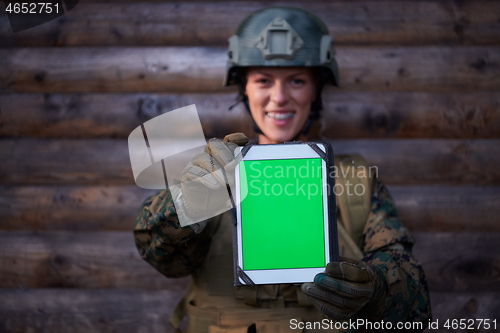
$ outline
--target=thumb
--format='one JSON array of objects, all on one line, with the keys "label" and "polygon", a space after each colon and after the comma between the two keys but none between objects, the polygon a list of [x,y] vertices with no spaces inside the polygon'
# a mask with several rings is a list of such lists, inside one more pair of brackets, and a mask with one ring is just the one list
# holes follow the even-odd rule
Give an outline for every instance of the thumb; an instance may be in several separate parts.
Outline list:
[{"label": "thumb", "polygon": [[373,281],[375,277],[375,273],[370,265],[365,262],[358,261],[356,262],[332,262],[327,265],[325,272],[328,275],[334,278],[353,282],[364,283]]},{"label": "thumb", "polygon": [[242,146],[246,145],[249,141],[248,137],[245,134],[241,133],[231,133],[233,134],[229,134],[224,137],[223,142],[227,142],[237,144],[238,146]]}]

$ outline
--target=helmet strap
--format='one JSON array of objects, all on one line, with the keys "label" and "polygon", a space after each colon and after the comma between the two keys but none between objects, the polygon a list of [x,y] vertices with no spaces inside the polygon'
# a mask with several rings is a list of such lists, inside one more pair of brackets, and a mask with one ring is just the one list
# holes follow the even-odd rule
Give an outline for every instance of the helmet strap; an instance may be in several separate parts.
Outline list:
[{"label": "helmet strap", "polygon": [[313,121],[311,116],[309,116],[309,117],[304,125],[303,129],[302,130],[298,135],[300,134],[307,135],[309,133],[310,127]]},{"label": "helmet strap", "polygon": [[311,114],[310,115],[307,120],[305,124],[304,125],[303,129],[297,133],[295,137],[291,140],[289,141],[297,141],[300,136],[302,135],[306,135],[309,133],[310,127],[312,123],[313,120]]}]

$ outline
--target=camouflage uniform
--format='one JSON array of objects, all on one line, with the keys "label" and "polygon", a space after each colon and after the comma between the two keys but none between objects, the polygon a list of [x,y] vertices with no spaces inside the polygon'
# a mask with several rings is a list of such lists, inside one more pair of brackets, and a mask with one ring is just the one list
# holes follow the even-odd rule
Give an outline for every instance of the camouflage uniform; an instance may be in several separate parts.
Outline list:
[{"label": "camouflage uniform", "polygon": [[[410,322],[421,321],[426,327],[431,314],[428,290],[423,270],[419,263],[412,255],[411,250],[414,240],[397,215],[393,200],[384,185],[378,179],[374,184],[371,202],[371,210],[363,234],[363,251],[365,256],[362,260],[381,267],[384,272],[390,297],[381,297],[380,302],[388,300],[392,303],[384,314],[380,312],[381,304],[375,304],[367,311],[363,309],[364,318],[373,321]],[[204,260],[212,245],[211,240],[218,231],[217,226],[211,221],[205,222],[196,228],[180,228],[169,190],[162,190],[151,196],[144,201],[134,229],[135,242],[141,257],[167,277],[181,277],[196,273],[200,266],[208,267]],[[287,287],[283,285],[278,288],[286,295]]]}]

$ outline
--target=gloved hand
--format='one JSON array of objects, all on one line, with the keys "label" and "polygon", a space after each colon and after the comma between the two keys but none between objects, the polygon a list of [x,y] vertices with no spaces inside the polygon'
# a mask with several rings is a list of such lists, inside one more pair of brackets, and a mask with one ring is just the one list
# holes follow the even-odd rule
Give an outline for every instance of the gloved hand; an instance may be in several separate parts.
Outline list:
[{"label": "gloved hand", "polygon": [[301,290],[308,296],[311,303],[319,310],[334,320],[345,320],[350,318],[356,314],[368,319],[378,319],[376,315],[384,312],[387,306],[387,300],[389,289],[383,272],[380,267],[364,262],[342,257],[340,257],[341,262],[333,262],[328,264],[324,273],[317,274],[313,283],[304,283]]},{"label": "gloved hand", "polygon": [[227,198],[227,185],[234,185],[234,169],[239,161],[234,159],[234,151],[238,146],[242,146],[248,143],[248,138],[242,133],[234,133],[226,136],[223,141],[215,138],[209,140],[203,153],[195,155],[190,164],[185,168],[181,174],[181,186],[183,197],[183,204],[188,213],[192,216],[207,214],[208,215],[228,205]]}]

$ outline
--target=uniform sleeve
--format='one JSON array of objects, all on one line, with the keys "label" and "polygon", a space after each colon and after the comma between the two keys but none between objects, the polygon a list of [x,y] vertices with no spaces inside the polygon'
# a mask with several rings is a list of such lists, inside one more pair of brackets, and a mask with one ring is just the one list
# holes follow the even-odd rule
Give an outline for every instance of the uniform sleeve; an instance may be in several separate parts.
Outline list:
[{"label": "uniform sleeve", "polygon": [[133,231],[135,243],[140,256],[166,277],[178,277],[187,276],[201,264],[210,246],[211,234],[209,228],[205,228],[207,221],[184,227],[180,226],[170,190],[166,189],[157,192],[146,199],[143,203]]},{"label": "uniform sleeve", "polygon": [[425,328],[431,316],[429,293],[423,269],[419,262],[412,256],[412,247],[415,242],[397,215],[394,202],[387,189],[380,181],[375,181],[372,199],[372,205],[368,220],[364,230],[364,241],[363,248],[365,256],[363,260],[380,268],[384,273],[386,280],[389,296],[380,302],[386,302],[374,308],[378,309],[388,309],[374,314],[372,320],[382,320],[394,322],[422,322]]}]

